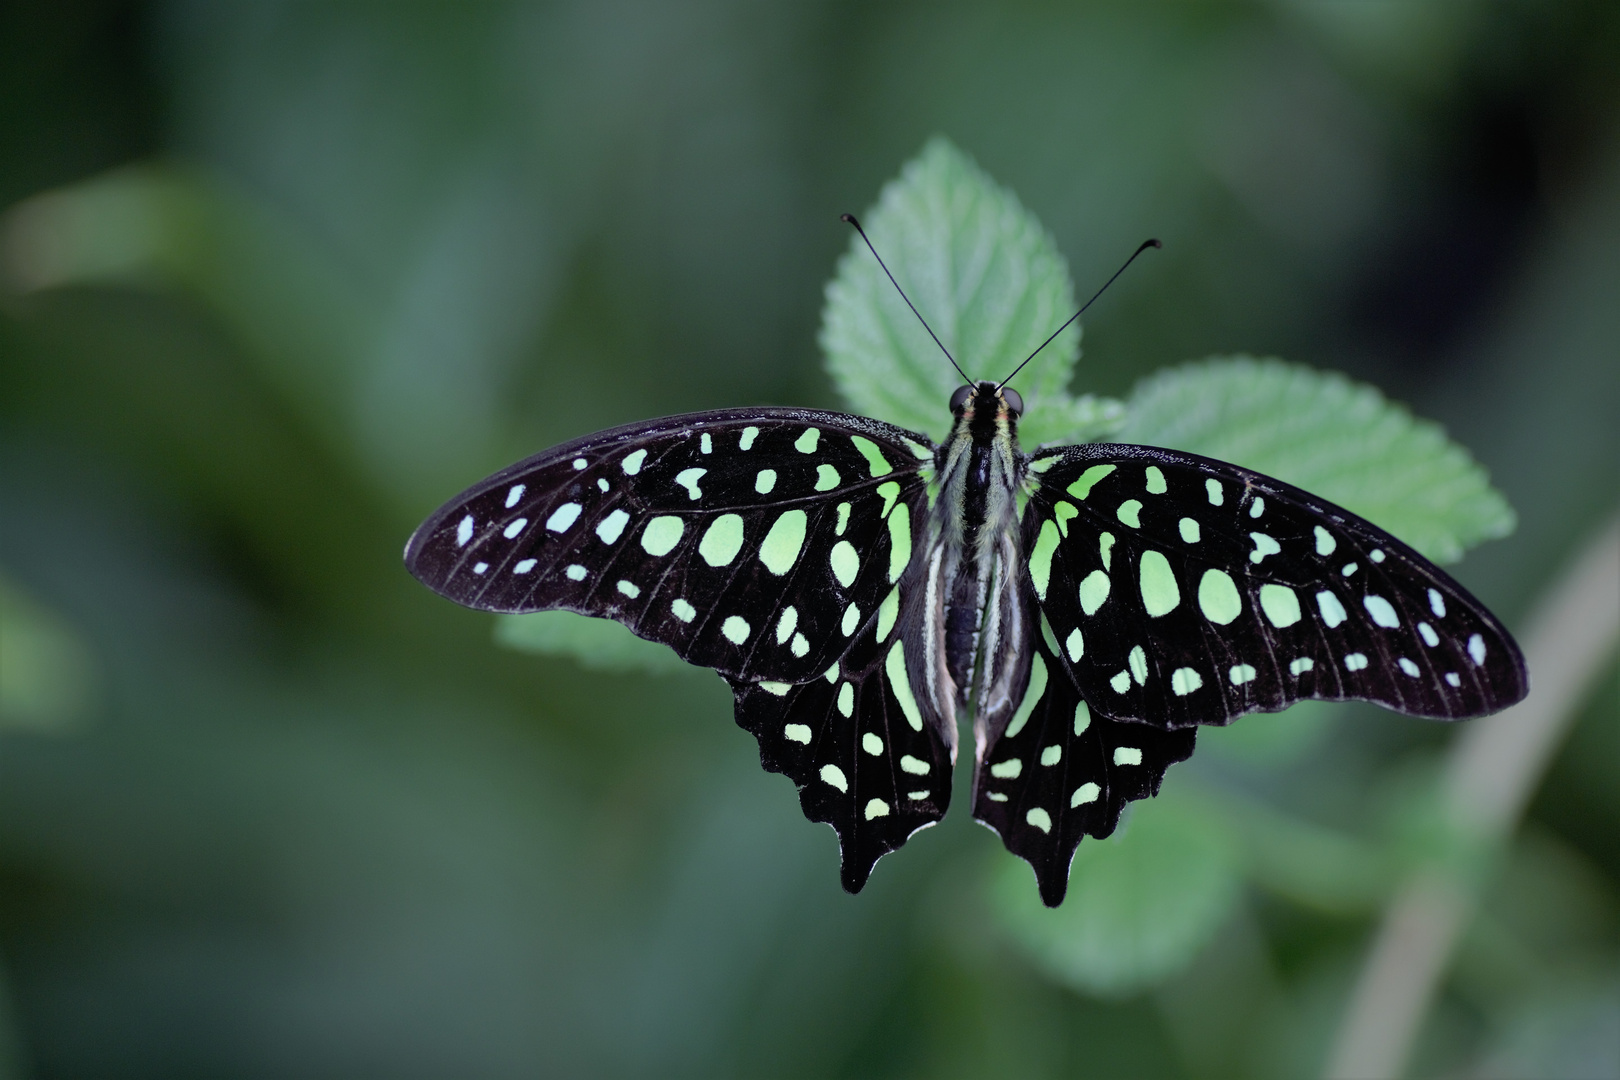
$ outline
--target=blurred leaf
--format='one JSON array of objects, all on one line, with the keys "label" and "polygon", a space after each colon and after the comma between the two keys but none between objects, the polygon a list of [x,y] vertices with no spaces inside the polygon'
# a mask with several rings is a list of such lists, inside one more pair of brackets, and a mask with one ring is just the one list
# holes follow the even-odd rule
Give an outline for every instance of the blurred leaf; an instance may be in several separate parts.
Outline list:
[{"label": "blurred leaf", "polygon": [[1170,794],[1133,804],[1129,818],[1112,839],[1082,841],[1071,866],[1068,899],[1057,909],[1044,908],[1031,884],[1028,865],[1008,858],[994,881],[992,899],[999,922],[1034,964],[1057,980],[1083,992],[1104,996],[1125,996],[1149,988],[1186,967],[1229,915],[1241,884],[1240,856],[1235,830],[1220,808]]},{"label": "blurred leaf", "polygon": [[532,613],[500,615],[497,619],[494,636],[498,644],[521,651],[572,658],[588,669],[619,672],[639,672],[660,675],[697,670],[683,661],[667,646],[642,639],[618,622],[581,615],[570,611],[553,610]]},{"label": "blurred leaf", "polygon": [[1359,916],[1375,910],[1386,900],[1395,881],[1396,860],[1380,846],[1226,790],[1220,794],[1222,808],[1241,840],[1249,876],[1257,885],[1304,906],[1340,916]]},{"label": "blurred leaf", "polygon": [[67,729],[85,718],[96,695],[97,672],[90,652],[73,628],[55,614],[25,596],[6,580],[0,577],[0,728],[25,728],[44,731]]},{"label": "blurred leaf", "polygon": [[1339,504],[1381,526],[1436,562],[1452,562],[1480,541],[1508,536],[1516,524],[1515,514],[1465,449],[1449,440],[1438,424],[1418,419],[1374,389],[1333,373],[1323,373],[1279,361],[1237,357],[1209,359],[1158,374],[1140,383],[1132,394],[1128,417],[1118,436],[1119,441],[1172,448],[1228,461],[1271,475]]},{"label": "blurred leaf", "polygon": [[1514,1016],[1496,1037],[1496,1046],[1471,1074],[1485,1080],[1594,1080],[1620,1075],[1620,980],[1611,979],[1604,984],[1559,987],[1554,993],[1533,999]]},{"label": "blurred leaf", "polygon": [[[1004,378],[1075,310],[1066,264],[1051,237],[1010,191],[998,185],[946,139],[936,136],[885,190],[861,222],[901,287],[970,377]],[[961,380],[858,237],[854,236],[827,291],[820,339],[834,381],[853,410],[939,437],[949,428],[946,402]],[[1027,409],[1022,431],[1030,446],[1054,439],[1073,441],[1099,436],[1119,422],[1120,403],[1092,398],[1071,399],[1065,390],[1079,352],[1080,330],[1077,322],[1061,333],[1017,379]]]},{"label": "blurred leaf", "polygon": [[1227,726],[1200,728],[1199,748],[1201,755],[1218,757],[1253,768],[1276,769],[1296,762],[1324,739],[1340,714],[1338,703],[1302,701],[1280,712],[1250,714]]},{"label": "blurred leaf", "polygon": [[30,198],[9,209],[0,221],[0,262],[6,289],[20,293],[80,285],[115,285],[188,289],[208,304],[259,362],[259,373],[340,446],[347,440],[339,404],[347,397],[353,359],[366,335],[366,305],[318,249],[270,211],[203,170],[167,165],[129,166]]}]

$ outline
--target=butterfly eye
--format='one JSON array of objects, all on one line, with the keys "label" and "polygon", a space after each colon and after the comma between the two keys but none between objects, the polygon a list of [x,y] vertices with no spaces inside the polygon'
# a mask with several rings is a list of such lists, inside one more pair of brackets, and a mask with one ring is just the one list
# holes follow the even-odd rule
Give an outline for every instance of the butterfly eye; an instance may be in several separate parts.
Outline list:
[{"label": "butterfly eye", "polygon": [[1015,417],[1020,416],[1024,410],[1024,404],[1021,396],[1017,391],[1010,388],[1004,388],[1002,394],[1010,411]]},{"label": "butterfly eye", "polygon": [[961,412],[967,401],[974,392],[974,387],[967,385],[959,387],[953,394],[949,403],[950,410],[954,413]]}]

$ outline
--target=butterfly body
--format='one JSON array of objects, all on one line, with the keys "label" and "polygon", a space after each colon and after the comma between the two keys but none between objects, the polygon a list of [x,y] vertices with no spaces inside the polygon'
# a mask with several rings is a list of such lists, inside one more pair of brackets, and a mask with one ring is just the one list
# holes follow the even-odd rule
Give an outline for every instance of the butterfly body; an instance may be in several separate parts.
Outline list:
[{"label": "butterfly body", "polygon": [[902,585],[922,632],[910,637],[906,664],[914,685],[923,685],[925,714],[955,755],[957,713],[974,715],[976,750],[982,751],[986,728],[1016,708],[1028,671],[1028,625],[1019,578],[1021,539],[1016,496],[1026,472],[1015,434],[1018,411],[994,385],[986,381],[953,402],[953,430],[937,454],[938,494],[930,513],[922,555],[916,562],[918,582]]},{"label": "butterfly body", "polygon": [[406,546],[406,567],[432,589],[464,605],[505,613],[560,608],[615,620],[726,678],[735,692],[737,722],[758,738],[763,766],[794,780],[805,815],[838,831],[845,888],[860,890],[878,859],[947,811],[960,713],[973,717],[973,813],[1034,867],[1044,901],[1060,903],[1080,838],[1108,836],[1127,802],[1156,793],[1166,768],[1193,753],[1196,727],[1310,698],[1370,700],[1415,715],[1454,720],[1497,710],[1522,698],[1528,685],[1517,645],[1490,613],[1441,570],[1356,515],[1281,482],[1226,463],[1153,447],[1093,444],[1019,451],[1016,429],[1022,403],[1014,392],[983,383],[958,389],[946,443],[871,419],[809,409],[737,409],[665,418],[594,434],[516,463],[451,500],[418,529]]}]

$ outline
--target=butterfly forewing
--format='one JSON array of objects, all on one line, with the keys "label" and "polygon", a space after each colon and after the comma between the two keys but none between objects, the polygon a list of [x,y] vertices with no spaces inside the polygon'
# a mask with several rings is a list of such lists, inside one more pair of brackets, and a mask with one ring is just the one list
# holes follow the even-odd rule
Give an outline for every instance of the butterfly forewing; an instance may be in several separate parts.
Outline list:
[{"label": "butterfly forewing", "polygon": [[1454,720],[1496,711],[1522,698],[1528,686],[1517,645],[1491,614],[1450,577],[1386,533],[1351,513],[1278,481],[1224,463],[1154,448],[1102,444],[1062,448],[1031,463],[1039,482],[1023,521],[1031,579],[1065,662],[1095,712],[1170,728],[1228,721],[1248,711],[1280,709],[1299,699],[1364,699],[1415,715]]},{"label": "butterfly forewing", "polygon": [[737,722],[757,737],[764,768],[787,775],[798,786],[802,808],[809,820],[831,824],[840,837],[843,885],[851,892],[861,889],[879,857],[900,847],[911,834],[941,819],[950,798],[951,755],[935,732],[924,724],[907,679],[897,625],[900,602],[898,585],[856,634],[854,647],[822,676],[802,684],[734,681]]},{"label": "butterfly forewing", "polygon": [[684,659],[745,680],[809,681],[838,661],[893,587],[910,557],[913,525],[927,508],[922,468],[932,462],[925,438],[888,425],[834,413],[783,409],[750,409],[678,416],[603,432],[542,453],[500,472],[447,504],[419,529],[406,547],[407,568],[426,584],[462,605],[510,613],[561,608],[620,621],[642,637],[668,644]]},{"label": "butterfly forewing", "polygon": [[1126,802],[1156,795],[1167,767],[1189,757],[1195,748],[1196,729],[1166,730],[1145,724],[1111,719],[1089,708],[1069,667],[1060,658],[1061,645],[1045,625],[1035,639],[1030,682],[1025,699],[1002,732],[992,732],[976,781],[974,816],[997,831],[1009,849],[1033,866],[1045,904],[1057,907],[1065,895],[1072,857],[1083,836],[1107,837],[1114,831]]}]

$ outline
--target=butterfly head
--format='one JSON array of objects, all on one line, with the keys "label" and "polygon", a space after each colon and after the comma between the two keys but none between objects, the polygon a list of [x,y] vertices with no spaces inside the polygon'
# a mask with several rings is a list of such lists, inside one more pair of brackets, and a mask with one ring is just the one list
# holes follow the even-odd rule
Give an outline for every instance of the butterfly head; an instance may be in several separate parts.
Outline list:
[{"label": "butterfly head", "polygon": [[950,400],[950,408],[959,425],[971,431],[987,434],[1006,428],[1012,428],[1025,408],[1020,393],[1008,387],[999,387],[992,381],[982,381],[972,385],[963,385],[954,392]]}]

